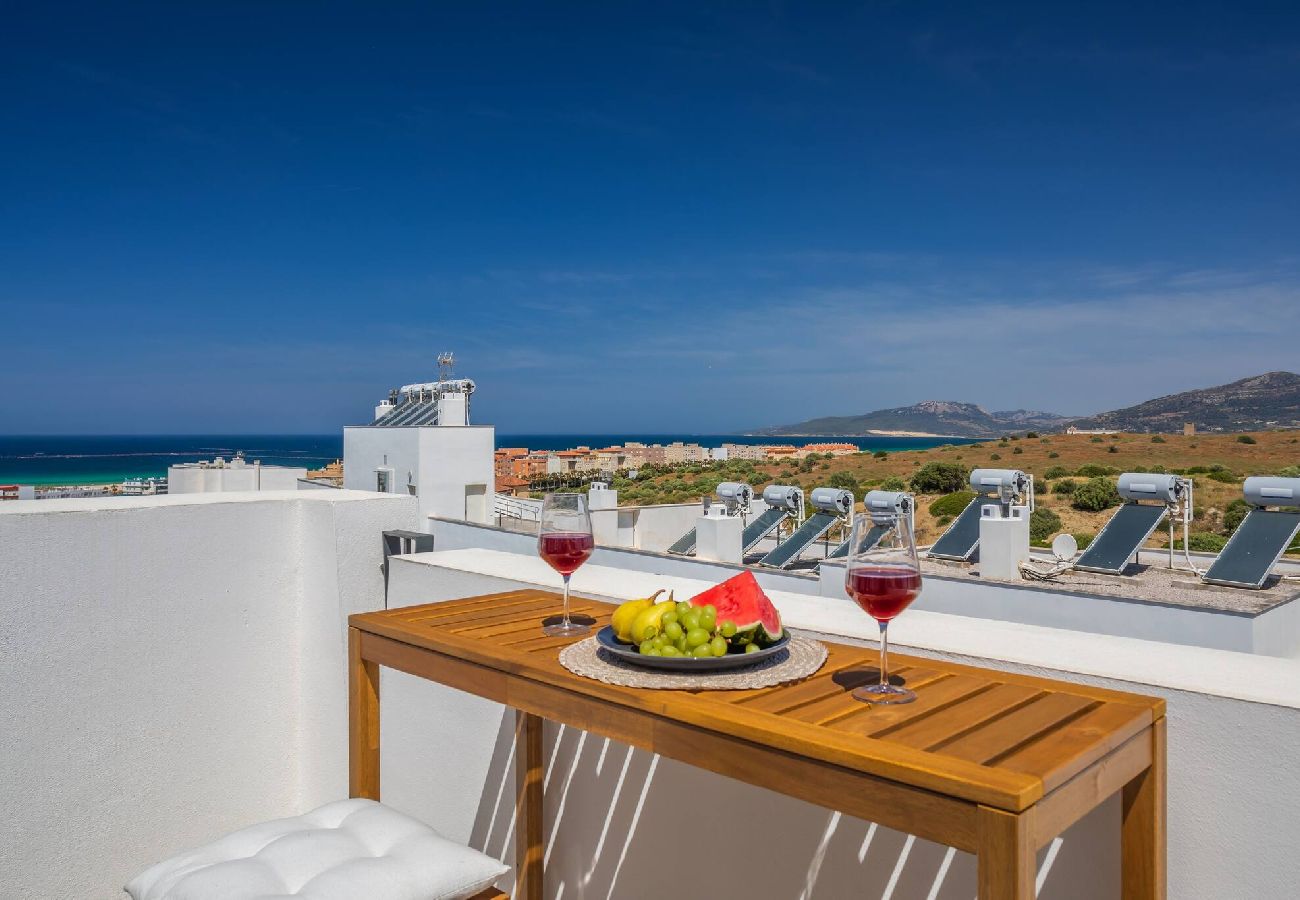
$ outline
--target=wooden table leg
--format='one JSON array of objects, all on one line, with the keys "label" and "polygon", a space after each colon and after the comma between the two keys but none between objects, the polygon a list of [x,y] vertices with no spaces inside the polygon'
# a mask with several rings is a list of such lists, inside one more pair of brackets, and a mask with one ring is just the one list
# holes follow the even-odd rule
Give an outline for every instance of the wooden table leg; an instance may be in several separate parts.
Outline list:
[{"label": "wooden table leg", "polygon": [[1152,762],[1150,767],[1124,787],[1122,797],[1122,897],[1126,900],[1165,900],[1167,894],[1166,799],[1166,719],[1160,718],[1151,726]]},{"label": "wooden table leg", "polygon": [[979,900],[1031,900],[1035,895],[1036,859],[1033,830],[1034,809],[1018,814],[987,807],[980,807],[978,818],[978,864]]},{"label": "wooden table leg", "polygon": [[361,652],[361,632],[355,628],[349,628],[349,794],[354,798],[380,799],[380,680],[378,663],[362,659]]},{"label": "wooden table leg", "polygon": [[514,895],[515,900],[543,900],[543,764],[542,721],[540,717],[516,710],[515,754],[516,802],[516,863],[517,877]]}]

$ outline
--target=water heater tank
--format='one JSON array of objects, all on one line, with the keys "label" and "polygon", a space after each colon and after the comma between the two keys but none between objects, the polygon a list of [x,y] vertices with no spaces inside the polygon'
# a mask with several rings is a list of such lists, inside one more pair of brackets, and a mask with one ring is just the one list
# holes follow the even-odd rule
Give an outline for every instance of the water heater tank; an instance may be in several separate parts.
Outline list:
[{"label": "water heater tank", "polygon": [[794,512],[798,510],[802,503],[803,492],[798,486],[770,485],[763,490],[763,499],[769,506]]},{"label": "water heater tank", "polygon": [[810,501],[813,507],[823,511],[835,514],[846,515],[853,509],[854,497],[851,491],[829,487],[818,487],[811,492]]},{"label": "water heater tank", "polygon": [[1300,507],[1300,478],[1292,478],[1260,476],[1246,478],[1243,487],[1243,494],[1246,501],[1256,507],[1274,506],[1287,507]]},{"label": "water heater tank", "polygon": [[864,509],[871,517],[874,524],[881,525],[890,525],[900,516],[905,515],[911,506],[912,502],[912,495],[905,492],[894,492],[878,490],[873,490],[868,492],[864,499]]},{"label": "water heater tank", "polygon": [[1024,471],[1017,470],[979,468],[972,471],[970,475],[969,482],[973,490],[980,494],[1014,492],[1023,491],[1029,481]]},{"label": "water heater tank", "polygon": [[1183,479],[1175,475],[1151,473],[1124,473],[1118,479],[1118,492],[1125,500],[1158,500],[1165,503],[1177,503],[1185,487]]}]

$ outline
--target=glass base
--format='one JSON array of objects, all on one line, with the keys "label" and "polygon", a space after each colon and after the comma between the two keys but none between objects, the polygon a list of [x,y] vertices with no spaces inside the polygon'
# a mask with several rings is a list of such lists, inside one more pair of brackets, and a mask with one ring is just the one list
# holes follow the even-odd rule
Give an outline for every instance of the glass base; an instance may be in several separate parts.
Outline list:
[{"label": "glass base", "polygon": [[909,690],[893,685],[886,685],[875,684],[867,686],[860,687],[852,691],[852,696],[858,700],[880,705],[887,704],[903,704],[913,702],[916,698],[916,694]]},{"label": "glass base", "polygon": [[542,630],[545,635],[553,637],[575,637],[587,634],[591,631],[591,625],[584,622],[571,620],[567,622],[560,620],[544,623]]}]

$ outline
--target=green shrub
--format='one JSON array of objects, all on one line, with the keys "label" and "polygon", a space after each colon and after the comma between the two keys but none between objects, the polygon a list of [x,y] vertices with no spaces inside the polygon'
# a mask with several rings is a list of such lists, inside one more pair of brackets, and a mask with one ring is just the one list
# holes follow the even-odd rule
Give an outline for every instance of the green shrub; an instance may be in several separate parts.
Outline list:
[{"label": "green shrub", "polygon": [[821,463],[818,467],[818,471],[828,471],[831,467],[829,463]]},{"label": "green shrub", "polygon": [[1043,476],[1045,480],[1054,480],[1067,477],[1072,474],[1067,468],[1057,465],[1048,468]]},{"label": "green shrub", "polygon": [[932,515],[937,517],[948,516],[956,516],[962,512],[976,496],[973,491],[958,491],[947,495],[936,500],[929,505],[929,510]]},{"label": "green shrub", "polygon": [[1090,533],[1073,533],[1073,537],[1075,538],[1079,550],[1083,550],[1087,548],[1095,537],[1096,536]]},{"label": "green shrub", "polygon": [[1296,478],[1300,477],[1300,466],[1289,466],[1279,470],[1278,475],[1282,477],[1287,477]]},{"label": "green shrub", "polygon": [[1000,454],[996,453],[992,453],[989,457],[991,461],[996,461],[1002,458]]},{"label": "green shrub", "polygon": [[1050,509],[1037,506],[1030,515],[1030,535],[1032,540],[1039,541],[1045,541],[1060,530],[1063,525],[1059,515]]},{"label": "green shrub", "polygon": [[881,483],[880,488],[886,491],[893,491],[897,492],[906,490],[906,483],[901,477],[895,476],[889,476]]},{"label": "green shrub", "polygon": [[1239,479],[1236,475],[1229,471],[1218,470],[1208,473],[1208,478],[1217,482],[1228,484],[1235,484]]},{"label": "green shrub", "polygon": [[1250,510],[1251,506],[1244,499],[1238,498],[1229,503],[1224,512],[1223,523],[1225,534],[1232,535]]},{"label": "green shrub", "polygon": [[953,516],[940,516],[936,521],[936,525],[940,527],[947,527],[953,520]]},{"label": "green shrub", "polygon": [[1188,546],[1190,550],[1202,552],[1220,552],[1226,544],[1226,537],[1210,532],[1200,532],[1192,532],[1188,537]]},{"label": "green shrub", "polygon": [[882,450],[876,450],[872,455],[874,459],[886,459],[889,455],[886,451]]},{"label": "green shrub", "polygon": [[1099,436],[1094,436],[1090,438],[1090,442],[1099,444],[1104,442],[1103,438]]},{"label": "green shrub", "polygon": [[910,482],[912,491],[924,494],[946,494],[964,490],[968,482],[967,472],[963,467],[950,463],[931,462],[925,465],[912,475]]},{"label": "green shrub", "polygon": [[1023,454],[1023,447],[1018,446],[1013,449],[1013,455],[1018,455]]},{"label": "green shrub", "polygon": [[1104,466],[1093,464],[1086,464],[1077,469],[1075,474],[1081,477],[1093,478],[1118,474],[1119,470],[1113,467]]},{"label": "green shrub", "polygon": [[1241,435],[1236,438],[1238,443],[1252,445],[1256,444],[1257,442],[1255,438],[1249,435]]},{"label": "green shrub", "polygon": [[1039,434],[1034,431],[1028,431],[1025,436],[1027,438],[1034,439],[1039,438]]},{"label": "green shrub", "polygon": [[855,495],[859,493],[860,487],[858,480],[852,473],[845,471],[840,471],[832,475],[829,480],[829,485],[835,488],[852,491]]},{"label": "green shrub", "polygon": [[1078,487],[1077,482],[1068,478],[1055,482],[1052,486],[1052,493],[1062,495],[1072,495]]},{"label": "green shrub", "polygon": [[1120,504],[1121,499],[1114,483],[1105,477],[1097,476],[1076,488],[1072,495],[1071,505],[1075,508],[1084,511],[1101,511]]},{"label": "green shrub", "polygon": [[1108,448],[1108,452],[1113,454],[1118,453],[1118,449],[1116,445],[1112,445]]},{"label": "green shrub", "polygon": [[1060,457],[1059,453],[1055,451],[1051,451],[1048,455],[1048,459],[1056,459]]},{"label": "green shrub", "polygon": [[1166,439],[1159,435],[1154,435],[1151,439],[1151,443],[1161,444],[1166,443]]},{"label": "green shrub", "polygon": [[769,482],[769,478],[765,473],[756,471],[747,475],[744,480],[752,486],[756,487],[765,484]]}]

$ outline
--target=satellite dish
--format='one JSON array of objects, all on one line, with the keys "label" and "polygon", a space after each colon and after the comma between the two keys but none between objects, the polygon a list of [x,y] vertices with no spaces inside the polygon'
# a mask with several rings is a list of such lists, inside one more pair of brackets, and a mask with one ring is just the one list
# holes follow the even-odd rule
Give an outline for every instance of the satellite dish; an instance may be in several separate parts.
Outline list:
[{"label": "satellite dish", "polygon": [[1055,558],[1061,561],[1069,561],[1073,559],[1078,550],[1078,544],[1076,539],[1071,534],[1065,533],[1061,533],[1053,540],[1051,549]]}]

